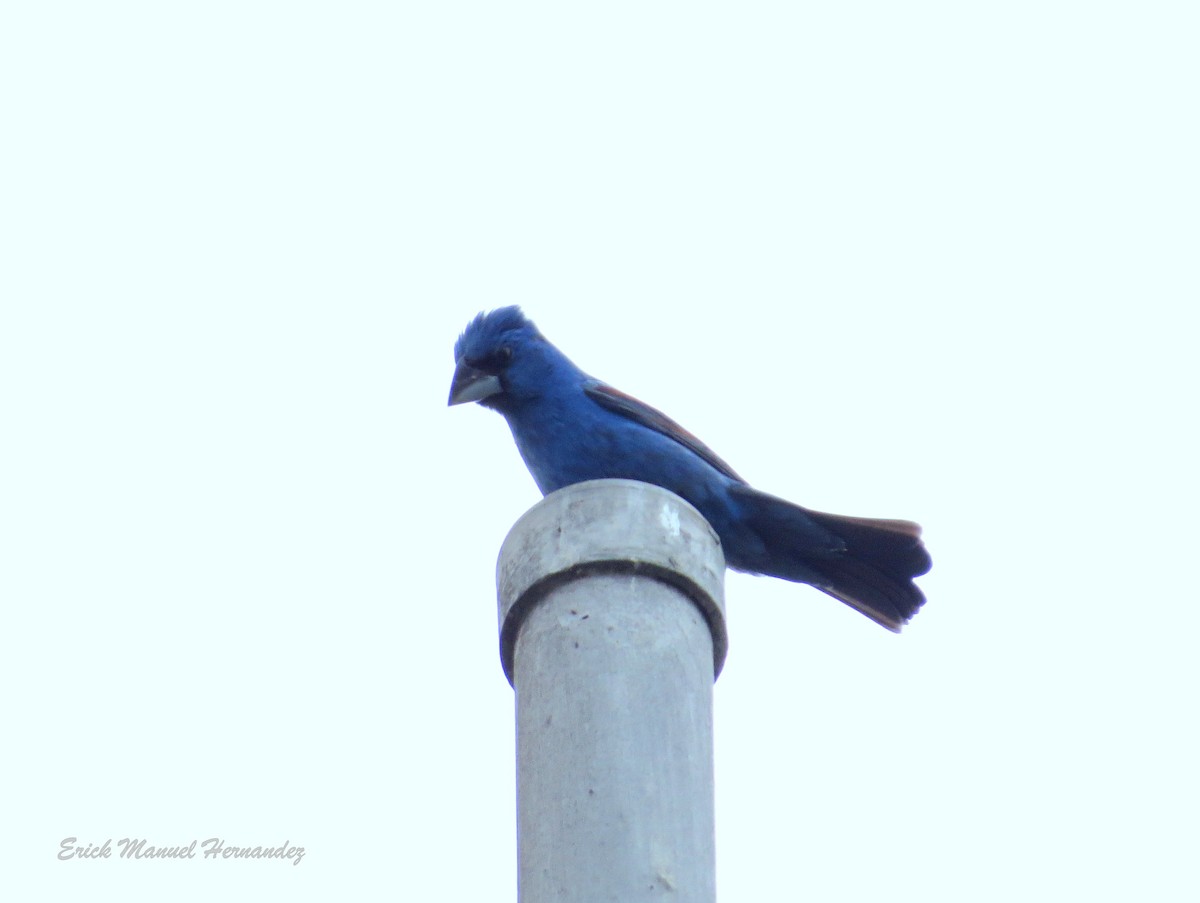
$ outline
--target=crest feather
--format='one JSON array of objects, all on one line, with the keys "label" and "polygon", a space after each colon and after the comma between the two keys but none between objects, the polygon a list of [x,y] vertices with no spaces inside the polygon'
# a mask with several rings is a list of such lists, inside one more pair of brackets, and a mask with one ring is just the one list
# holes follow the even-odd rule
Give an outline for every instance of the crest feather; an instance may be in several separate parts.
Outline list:
[{"label": "crest feather", "polygon": [[466,327],[454,345],[454,357],[456,362],[465,358],[480,358],[501,345],[506,335],[515,332],[524,332],[532,337],[542,338],[534,323],[525,316],[519,306],[513,305],[486,312],[480,312]]}]

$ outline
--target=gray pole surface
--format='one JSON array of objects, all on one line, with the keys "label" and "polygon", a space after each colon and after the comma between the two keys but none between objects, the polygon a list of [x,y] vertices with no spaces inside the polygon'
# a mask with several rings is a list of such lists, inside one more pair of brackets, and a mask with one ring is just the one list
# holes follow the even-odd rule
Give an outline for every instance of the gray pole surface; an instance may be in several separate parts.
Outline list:
[{"label": "gray pole surface", "polygon": [[714,903],[715,894],[712,722],[712,686],[723,662],[727,645],[723,607],[724,561],[716,535],[701,515],[684,500],[658,487],[626,480],[605,480],[574,485],[549,495],[519,520],[501,547],[497,578],[503,666],[515,689],[517,726],[518,883],[520,903],[622,903],[669,898],[680,903]]}]

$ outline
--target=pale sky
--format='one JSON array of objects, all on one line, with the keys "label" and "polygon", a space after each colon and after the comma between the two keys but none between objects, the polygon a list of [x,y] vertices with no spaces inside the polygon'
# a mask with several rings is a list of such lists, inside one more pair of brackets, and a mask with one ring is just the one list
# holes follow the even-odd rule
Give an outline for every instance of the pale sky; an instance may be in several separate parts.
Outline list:
[{"label": "pale sky", "polygon": [[[9,4],[1,14],[0,333],[2,656],[6,742],[0,881],[19,900],[515,900],[513,699],[498,660],[493,567],[507,529],[539,496],[499,416],[474,406],[446,409],[455,337],[475,312],[517,302],[580,367],[670,413],[758,487],[819,510],[921,521],[934,559],[924,611],[897,637],[807,586],[729,574],[730,653],[715,690],[718,888],[722,901],[1196,900],[1200,741],[1197,737],[1196,437],[1199,175],[1197,15],[1189,3],[294,4]],[[61,840],[99,843],[134,836],[165,847],[220,836],[229,845],[304,846],[301,863],[57,861]]]}]

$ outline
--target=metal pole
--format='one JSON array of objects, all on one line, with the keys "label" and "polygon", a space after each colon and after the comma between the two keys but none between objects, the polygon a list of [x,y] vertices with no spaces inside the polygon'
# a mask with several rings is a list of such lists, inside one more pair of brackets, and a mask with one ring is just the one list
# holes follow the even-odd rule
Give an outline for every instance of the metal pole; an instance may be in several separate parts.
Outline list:
[{"label": "metal pole", "polygon": [[716,535],[701,515],[684,500],[658,487],[621,479],[576,484],[547,496],[516,523],[501,548],[497,574],[502,664],[515,690],[517,731],[518,903],[622,903],[669,898],[680,903],[714,903],[715,894],[712,722],[712,685],[724,661],[727,644],[723,607],[724,561]]}]

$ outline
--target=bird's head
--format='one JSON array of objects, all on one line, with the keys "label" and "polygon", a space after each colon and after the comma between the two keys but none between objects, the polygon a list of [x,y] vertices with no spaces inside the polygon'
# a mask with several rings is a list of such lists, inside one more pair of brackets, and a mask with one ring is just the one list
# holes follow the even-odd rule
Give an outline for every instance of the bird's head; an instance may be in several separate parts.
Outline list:
[{"label": "bird's head", "polygon": [[515,305],[476,315],[454,344],[455,368],[448,403],[454,405],[475,401],[503,412],[516,395],[529,392],[536,381],[539,361],[545,356],[538,351],[551,348],[532,322]]}]

